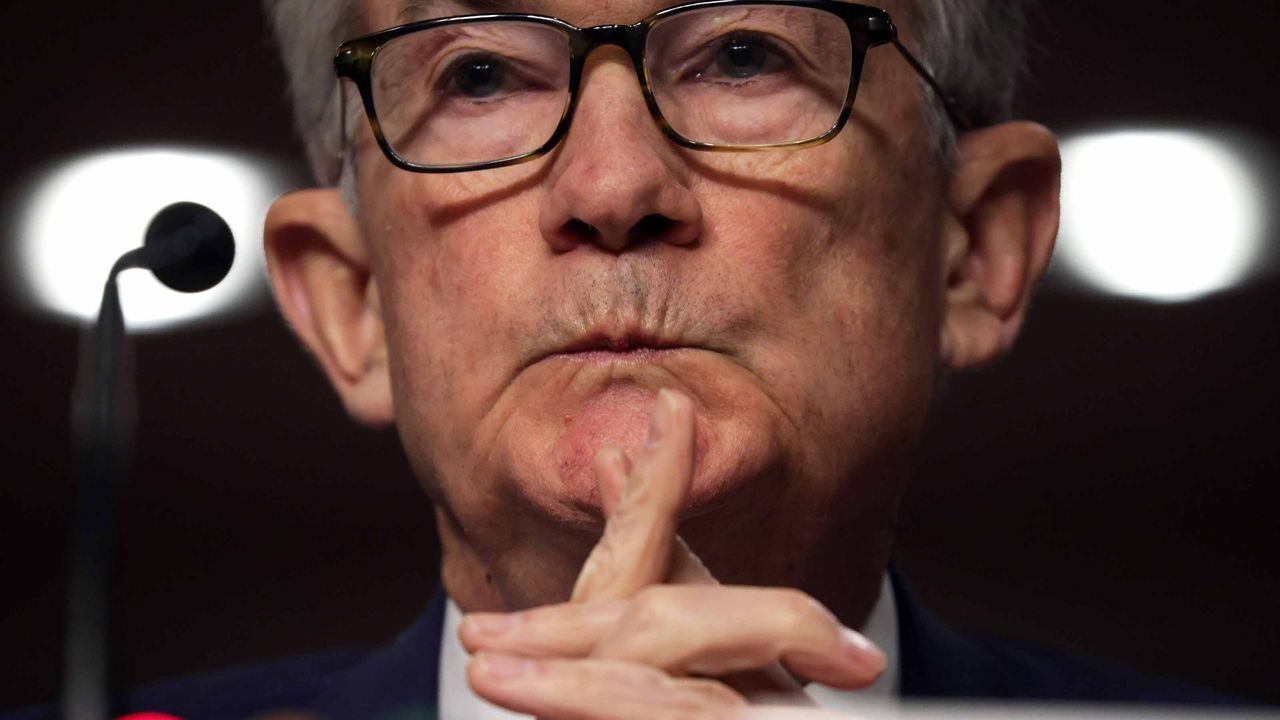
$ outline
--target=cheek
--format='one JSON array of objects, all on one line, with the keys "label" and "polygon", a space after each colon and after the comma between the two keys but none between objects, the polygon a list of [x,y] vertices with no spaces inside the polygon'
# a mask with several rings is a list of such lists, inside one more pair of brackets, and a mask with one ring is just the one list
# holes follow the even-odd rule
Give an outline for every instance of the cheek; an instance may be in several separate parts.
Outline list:
[{"label": "cheek", "polygon": [[802,151],[733,158],[732,182],[705,183],[701,190],[715,242],[722,245],[726,274],[740,278],[739,296],[769,319],[765,340],[750,349],[748,360],[802,423],[810,423],[814,441],[835,441],[854,431],[870,438],[878,433],[877,423],[914,425],[931,391],[938,314],[931,219],[936,216],[933,188],[922,188],[922,174],[904,164],[896,149],[861,140],[862,133],[849,133],[849,140]]},{"label": "cheek", "polygon": [[735,289],[762,314],[772,317],[773,330],[807,338],[828,333],[831,308],[854,299],[849,287],[866,282],[883,267],[884,227],[876,221],[887,199],[880,192],[882,184],[873,181],[884,161],[847,141],[838,140],[819,147],[797,151],[724,156],[715,172],[703,177],[698,189],[707,222],[712,254],[722,265],[722,274],[736,279]]},{"label": "cheek", "polygon": [[459,185],[428,176],[390,176],[376,179],[382,189],[377,198],[366,198],[367,237],[378,238],[374,265],[383,299],[398,423],[407,443],[425,446],[428,437],[432,442],[430,465],[441,465],[443,457],[464,457],[470,438],[465,429],[474,427],[518,357],[516,347],[529,330],[518,326],[521,315],[500,310],[523,306],[520,293],[530,238],[516,236],[518,229],[530,224],[517,219],[532,217],[528,198],[517,196],[494,202],[481,212],[454,213],[450,210],[471,194],[458,191]]},{"label": "cheek", "polygon": [[[495,343],[520,331],[506,325],[513,317],[497,311],[519,304],[519,290],[530,263],[529,253],[538,243],[528,235],[536,232],[536,204],[527,194],[495,199],[462,181],[444,181],[425,175],[382,180],[387,189],[379,199],[376,217],[385,218],[374,237],[382,238],[378,271],[386,296],[393,305],[387,313],[419,339],[441,340],[451,353],[480,353],[482,349],[501,350]],[[463,211],[481,205],[483,211]],[[462,358],[475,362],[479,356]]]},{"label": "cheek", "polygon": [[694,189],[703,207],[708,239],[743,291],[761,294],[759,306],[765,309],[783,299],[794,305],[803,304],[816,270],[822,266],[824,258],[836,249],[833,242],[839,228],[858,227],[863,198],[853,190],[861,183],[843,145],[835,142],[808,150],[710,156],[706,161]]}]

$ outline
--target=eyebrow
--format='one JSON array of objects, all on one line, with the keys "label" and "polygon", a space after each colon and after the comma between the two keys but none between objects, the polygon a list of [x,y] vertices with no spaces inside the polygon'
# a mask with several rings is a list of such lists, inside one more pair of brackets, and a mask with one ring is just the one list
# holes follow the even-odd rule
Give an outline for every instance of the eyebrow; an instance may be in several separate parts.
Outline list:
[{"label": "eyebrow", "polygon": [[396,16],[396,23],[402,23],[432,17],[442,17],[446,16],[439,13],[439,5],[453,6],[463,13],[487,14],[494,13],[513,12],[528,4],[520,0],[403,0],[399,11]]}]

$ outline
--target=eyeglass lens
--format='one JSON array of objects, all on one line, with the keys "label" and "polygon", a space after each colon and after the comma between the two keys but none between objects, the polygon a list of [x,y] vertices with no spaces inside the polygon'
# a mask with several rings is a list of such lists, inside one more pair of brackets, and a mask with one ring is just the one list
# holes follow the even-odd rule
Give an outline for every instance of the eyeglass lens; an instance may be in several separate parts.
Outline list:
[{"label": "eyeglass lens", "polygon": [[[822,136],[837,123],[849,91],[854,48],[845,23],[825,11],[796,6],[733,5],[687,11],[663,18],[651,28],[646,45],[645,68],[657,107],[673,131],[690,141],[712,145],[742,147],[800,142]],[[539,149],[553,136],[570,102],[570,44],[561,28],[534,22],[503,20],[442,25],[393,39],[379,50],[372,67],[373,101],[385,138],[400,157],[414,164],[440,166],[481,163],[519,156]]]}]

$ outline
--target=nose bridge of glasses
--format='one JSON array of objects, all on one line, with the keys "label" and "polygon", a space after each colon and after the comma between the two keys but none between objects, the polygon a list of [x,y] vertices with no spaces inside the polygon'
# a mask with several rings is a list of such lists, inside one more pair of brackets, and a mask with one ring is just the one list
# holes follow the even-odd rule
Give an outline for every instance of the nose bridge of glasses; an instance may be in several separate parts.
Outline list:
[{"label": "nose bridge of glasses", "polygon": [[645,28],[643,24],[638,23],[634,25],[620,25],[616,24],[602,25],[579,29],[573,39],[575,55],[584,65],[589,54],[593,51],[604,46],[616,46],[624,50],[631,59],[638,79],[643,87],[645,84],[643,62]]}]

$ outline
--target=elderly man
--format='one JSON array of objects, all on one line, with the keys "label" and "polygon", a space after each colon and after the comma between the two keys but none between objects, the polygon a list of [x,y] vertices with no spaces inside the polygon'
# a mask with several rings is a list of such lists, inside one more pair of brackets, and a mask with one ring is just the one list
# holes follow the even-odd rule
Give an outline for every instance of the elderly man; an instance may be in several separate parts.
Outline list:
[{"label": "elderly man", "polygon": [[266,221],[266,250],[279,308],[357,421],[397,427],[414,470],[436,507],[444,590],[420,620],[390,647],[370,653],[325,655],[172,685],[134,696],[134,707],[207,717],[240,717],[274,708],[302,708],[326,718],[491,717],[506,710],[551,718],[649,718],[725,713],[760,699],[855,709],[863,696],[1161,697],[1142,680],[1029,651],[973,643],[935,625],[888,574],[895,513],[940,376],[988,363],[1012,346],[1053,247],[1058,217],[1059,152],[1051,132],[1027,122],[1007,122],[1023,27],[1015,3],[978,0],[893,0],[880,9],[833,0],[718,0],[680,4],[657,0],[267,0],[291,77],[298,122],[321,187],[280,197]]},{"label": "elderly man", "polygon": [[[415,472],[436,505],[446,593],[443,646],[414,647],[422,666],[391,662],[350,697],[318,709],[352,717],[416,701],[425,706],[439,651],[442,715],[465,718],[479,697],[512,710],[549,717],[657,717],[663,710],[728,708],[765,693],[803,700],[794,678],[848,689],[872,684],[886,657],[851,628],[873,629],[883,645],[900,647],[892,588],[886,581],[895,512],[940,373],[984,364],[1011,346],[1052,248],[1057,225],[1058,157],[1054,136],[1037,125],[1006,122],[1022,27],[1012,6],[974,2],[896,2],[883,9],[833,1],[727,2],[433,0],[314,4],[272,2],[313,167],[329,188],[283,196],[267,218],[266,243],[275,293],[288,322],[318,360],[352,416],[369,425],[396,424]],[[347,117],[316,49],[371,31],[339,48],[335,65],[346,86]],[[895,651],[880,692],[913,689]]]}]

